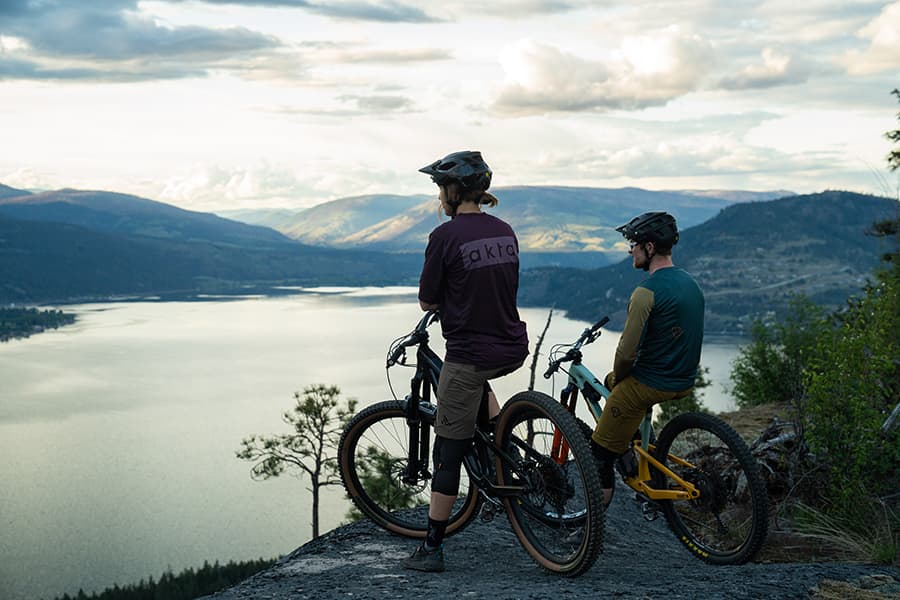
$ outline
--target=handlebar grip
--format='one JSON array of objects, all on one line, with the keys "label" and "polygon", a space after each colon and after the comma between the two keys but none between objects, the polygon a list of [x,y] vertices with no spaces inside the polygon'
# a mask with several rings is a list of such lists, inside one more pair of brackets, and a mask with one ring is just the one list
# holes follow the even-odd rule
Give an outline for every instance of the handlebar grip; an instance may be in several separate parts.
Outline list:
[{"label": "handlebar grip", "polygon": [[553,364],[544,372],[543,376],[545,379],[549,379],[557,369],[558,368],[558,364]]},{"label": "handlebar grip", "polygon": [[595,331],[599,329],[609,322],[609,320],[610,320],[608,316],[604,316],[601,320],[594,324],[591,328],[592,331]]},{"label": "handlebar grip", "polygon": [[388,359],[386,366],[390,367],[397,363],[400,357],[405,351],[405,346],[399,345],[391,354]]}]

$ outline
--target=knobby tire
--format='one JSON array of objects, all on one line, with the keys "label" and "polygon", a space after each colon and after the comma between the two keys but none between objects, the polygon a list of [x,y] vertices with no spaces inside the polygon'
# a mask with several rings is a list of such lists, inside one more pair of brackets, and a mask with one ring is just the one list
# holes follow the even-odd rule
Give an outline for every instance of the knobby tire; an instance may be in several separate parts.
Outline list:
[{"label": "knobby tire", "polygon": [[[746,444],[732,428],[719,418],[704,413],[684,413],[673,418],[661,431],[656,446],[656,457],[677,474],[701,489],[701,498],[689,501],[659,501],[660,506],[671,529],[679,540],[697,557],[711,564],[724,565],[746,563],[754,557],[765,541],[768,521],[767,491],[757,463]],[[658,471],[654,470],[654,487],[676,487]],[[680,466],[670,459],[670,453],[690,462],[694,468]]]},{"label": "knobby tire", "polygon": [[[406,423],[405,401],[386,401],[369,406],[354,416],[344,429],[338,451],[341,476],[348,495],[360,512],[388,531],[411,538],[424,538],[427,530],[427,513],[430,497],[430,479],[421,479],[414,487],[404,483],[400,476],[409,459],[408,443],[409,429]],[[446,531],[448,536],[461,531],[478,514],[481,501],[476,485],[469,482],[463,469],[460,496],[449,519]],[[434,440],[434,431],[429,431],[432,445]],[[431,428],[424,421],[422,428]]]},{"label": "knobby tire", "polygon": [[[525,493],[504,498],[503,502],[514,533],[528,553],[539,565],[556,574],[573,577],[588,571],[602,550],[604,515],[599,476],[590,448],[573,416],[551,397],[538,392],[530,391],[516,394],[503,407],[496,426],[497,446],[518,456],[518,465],[515,469],[505,462],[497,459],[498,481],[500,485],[525,486]],[[568,446],[567,460],[562,465],[550,458],[550,442],[555,430],[560,432]],[[517,442],[526,443],[532,450],[514,449]]]}]

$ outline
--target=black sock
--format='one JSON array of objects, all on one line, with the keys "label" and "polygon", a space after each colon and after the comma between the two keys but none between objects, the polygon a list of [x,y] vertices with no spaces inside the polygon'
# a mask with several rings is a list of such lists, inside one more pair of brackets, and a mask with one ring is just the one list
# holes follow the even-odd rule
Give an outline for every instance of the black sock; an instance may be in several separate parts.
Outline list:
[{"label": "black sock", "polygon": [[435,520],[430,517],[428,519],[428,528],[425,543],[426,550],[433,550],[441,546],[444,538],[448,521],[446,520],[441,521]]}]

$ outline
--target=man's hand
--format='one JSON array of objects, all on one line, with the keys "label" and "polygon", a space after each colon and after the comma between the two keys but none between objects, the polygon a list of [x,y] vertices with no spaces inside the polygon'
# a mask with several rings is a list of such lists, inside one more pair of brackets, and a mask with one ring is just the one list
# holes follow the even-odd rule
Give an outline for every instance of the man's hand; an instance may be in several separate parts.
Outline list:
[{"label": "man's hand", "polygon": [[614,371],[610,371],[604,378],[604,385],[607,389],[612,390],[616,383]]}]

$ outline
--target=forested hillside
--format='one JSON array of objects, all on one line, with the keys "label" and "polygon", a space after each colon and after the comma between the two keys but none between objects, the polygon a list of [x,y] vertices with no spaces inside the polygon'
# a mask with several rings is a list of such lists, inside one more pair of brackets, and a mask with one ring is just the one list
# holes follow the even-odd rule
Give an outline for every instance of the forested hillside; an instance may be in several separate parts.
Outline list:
[{"label": "forested hillside", "polygon": [[167,204],[131,195],[102,191],[88,191],[66,189],[36,194],[0,196],[0,215],[20,220],[63,223],[80,226],[85,229],[99,232],[187,242],[203,241],[231,245],[277,246],[291,243],[290,239],[269,228],[228,220],[213,214],[186,210]]},{"label": "forested hillside", "polygon": [[60,223],[15,220],[0,217],[0,303],[33,303],[96,299],[119,295],[183,294],[239,291],[251,284],[274,285],[284,284],[299,285],[380,285],[414,282],[419,266],[419,257],[314,248],[294,243],[257,247],[171,240],[96,232],[78,226]]},{"label": "forested hillside", "polygon": [[[427,201],[429,216],[403,224],[390,218],[410,252],[381,252],[358,228],[366,223],[364,207],[372,198],[343,203],[316,209],[336,219],[334,231],[354,231],[360,245],[356,250],[307,246],[266,227],[249,225],[132,196],[103,192],[79,192],[68,190],[36,195],[5,187],[0,192],[14,194],[0,200],[0,303],[30,303],[95,299],[126,295],[189,295],[199,293],[231,293],[290,285],[416,285],[425,243],[403,237],[430,230],[437,222],[432,200]],[[779,312],[792,294],[801,293],[822,304],[833,307],[861,288],[878,262],[879,241],[864,234],[873,221],[894,216],[898,202],[889,199],[838,191],[744,203],[686,194],[674,207],[683,231],[674,261],[694,274],[705,290],[708,304],[707,331],[742,334],[753,319]],[[648,204],[655,196],[645,190],[619,190],[607,198],[594,189],[591,201],[582,188],[540,188],[542,201],[524,200],[516,206],[517,192],[529,197],[538,192],[530,188],[505,189],[507,211],[515,214],[523,244],[520,302],[530,306],[555,306],[587,321],[609,313],[613,327],[622,325],[629,294],[644,274],[631,269],[630,258],[608,267],[608,258],[625,256],[622,238],[613,228],[640,211],[661,207]],[[391,214],[413,202],[399,195],[368,217]],[[585,248],[593,245],[604,252],[573,252],[565,248],[576,241]],[[536,264],[574,264],[584,268],[532,267]],[[690,227],[713,207],[719,207],[709,220]],[[526,245],[547,247],[546,253],[527,252]],[[632,200],[613,209],[612,198]],[[374,234],[378,227],[366,226],[362,231]],[[406,216],[418,214],[416,204]]]},{"label": "forested hillside", "polygon": [[[851,295],[859,293],[879,261],[885,241],[866,235],[866,230],[877,220],[895,217],[899,204],[891,199],[838,191],[761,202],[742,203],[729,206],[705,223],[684,230],[673,254],[675,265],[685,268],[695,276],[707,296],[707,332],[743,334],[755,318],[764,318],[784,310],[790,297],[801,293],[820,304],[835,308]],[[613,327],[622,327],[630,292],[647,274],[634,270],[629,258],[615,265],[593,270],[559,269],[548,268],[526,271],[521,280],[520,303],[542,306],[554,305],[574,317],[594,320],[608,313]]]}]

